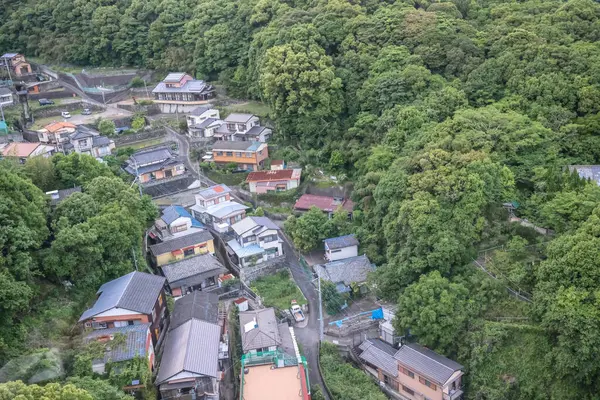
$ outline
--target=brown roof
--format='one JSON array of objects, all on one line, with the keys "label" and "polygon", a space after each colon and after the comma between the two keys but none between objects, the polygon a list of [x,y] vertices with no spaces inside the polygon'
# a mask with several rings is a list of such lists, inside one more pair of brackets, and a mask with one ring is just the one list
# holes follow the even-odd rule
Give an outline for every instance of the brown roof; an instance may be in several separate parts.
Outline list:
[{"label": "brown roof", "polygon": [[271,163],[271,165],[282,165],[284,164],[284,160],[272,160]]},{"label": "brown roof", "polygon": [[52,133],[64,128],[70,128],[74,129],[77,127],[73,124],[68,122],[54,122],[45,126],[45,129]]},{"label": "brown roof", "polygon": [[332,212],[336,211],[339,206],[351,213],[353,209],[353,201],[345,199],[340,202],[335,200],[333,197],[313,195],[311,194],[303,194],[298,200],[295,204],[294,208],[301,210],[307,210],[314,206],[326,212]]},{"label": "brown roof", "polygon": [[2,154],[6,157],[27,157],[39,147],[40,143],[13,142],[6,146],[3,150]]},{"label": "brown roof", "polygon": [[290,169],[285,170],[272,170],[262,171],[250,172],[245,182],[275,181],[297,179],[300,177],[294,175],[300,175],[293,173],[297,170]]}]

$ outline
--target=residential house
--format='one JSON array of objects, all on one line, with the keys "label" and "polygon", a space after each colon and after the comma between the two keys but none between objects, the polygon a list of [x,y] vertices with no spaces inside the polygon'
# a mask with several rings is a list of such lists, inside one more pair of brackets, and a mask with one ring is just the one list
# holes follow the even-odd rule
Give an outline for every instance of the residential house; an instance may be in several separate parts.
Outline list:
[{"label": "residential house", "polygon": [[231,226],[235,234],[235,238],[229,241],[227,245],[235,257],[237,264],[241,267],[249,267],[283,255],[282,240],[279,235],[280,228],[267,217],[260,217],[253,216],[247,217]]},{"label": "residential house", "polygon": [[320,278],[333,283],[339,293],[343,293],[352,292],[352,284],[359,284],[361,292],[365,290],[363,284],[366,282],[368,273],[375,270],[375,266],[370,261],[365,254],[361,256],[352,257],[334,261],[321,265],[315,265],[314,270]]},{"label": "residential house", "polygon": [[201,292],[195,292],[176,301],[166,340],[159,370],[155,383],[158,387],[163,398],[178,398],[186,400],[219,400],[219,382],[222,376],[222,360],[228,358],[228,340],[223,329],[225,321],[219,319],[218,304],[218,295]]},{"label": "residential house", "polygon": [[273,307],[263,309],[239,312],[239,317],[242,346],[242,350],[244,354],[256,355],[265,352],[271,352],[280,351],[286,354],[294,356],[295,352],[291,333],[287,323],[278,323]]},{"label": "residential house", "polygon": [[261,125],[258,117],[252,114],[237,113],[233,113],[226,117],[223,124],[215,131],[215,137],[224,141],[241,141],[264,142],[268,141],[272,134],[272,130]]},{"label": "residential house", "polygon": [[69,135],[69,139],[68,143],[63,143],[59,142],[57,147],[59,151],[63,151],[68,154],[73,152],[90,155],[96,158],[102,158],[111,154],[112,150],[116,147],[114,141],[104,136],[98,135],[86,130],[86,131],[77,129],[73,134]]},{"label": "residential house", "polygon": [[572,165],[568,167],[568,168],[571,173],[576,172],[580,178],[592,181],[599,185],[600,185],[600,165]]},{"label": "residential house", "polygon": [[248,207],[231,200],[231,189],[223,184],[219,184],[200,191],[195,195],[195,205],[191,207],[193,216],[219,233],[223,233],[229,231],[231,225],[241,220],[245,217],[246,211]]},{"label": "residential house", "polygon": [[149,246],[152,261],[155,266],[159,267],[169,263],[182,260],[187,257],[191,257],[195,255],[209,253],[214,254],[214,246],[213,237],[209,231],[202,230],[187,235],[175,237],[171,239]]},{"label": "residential house", "polygon": [[358,256],[358,247],[359,243],[354,234],[332,238],[324,239],[325,257],[326,260],[331,261],[341,260],[347,258]]},{"label": "residential house", "polygon": [[23,75],[32,73],[31,64],[27,63],[24,55],[16,53],[4,53],[0,58],[0,64],[2,68],[6,68],[10,69],[10,73],[12,78],[19,77]]},{"label": "residential house", "polygon": [[161,217],[155,220],[154,226],[149,231],[149,237],[158,242],[170,240],[170,239],[198,232],[204,230],[204,225],[194,218],[184,207],[177,205],[173,205],[164,209],[161,213]]},{"label": "residential house", "polygon": [[168,315],[164,287],[166,278],[155,275],[135,271],[102,285],[97,293],[97,298],[93,306],[84,312],[78,321],[86,328],[90,328],[95,330],[149,323],[154,347],[157,344],[165,326]]},{"label": "residential house", "polygon": [[12,142],[6,144],[0,145],[0,151],[3,158],[14,159],[21,163],[25,163],[28,158],[39,156],[45,157],[47,158],[54,154],[55,150],[54,146],[44,145],[40,143],[18,142]]},{"label": "residential house", "polygon": [[81,192],[81,186],[76,186],[76,187],[64,189],[55,190],[44,193],[50,197],[50,203],[51,207],[55,207],[62,201],[74,193]]},{"label": "residential house", "polygon": [[269,352],[263,356],[243,355],[240,376],[240,400],[311,400],[311,395],[308,377],[308,369],[304,357],[294,357],[276,352]]},{"label": "residential house", "polygon": [[234,163],[237,164],[239,170],[257,171],[262,168],[264,162],[268,157],[268,146],[266,143],[254,142],[245,142],[217,141],[212,148],[213,161],[218,164],[222,165]]},{"label": "residential house", "polygon": [[271,160],[271,164],[270,169],[274,171],[286,169],[286,164],[284,160]]},{"label": "residential house", "polygon": [[158,105],[163,113],[185,113],[190,112],[202,104],[206,104],[208,100],[214,98],[216,94],[214,87],[202,80],[193,79],[193,77],[183,72],[169,73],[162,82],[155,87],[152,92],[154,96],[154,103]]},{"label": "residential house", "polygon": [[15,104],[13,94],[12,92],[9,88],[5,87],[0,87],[0,107],[9,107]]},{"label": "residential house", "polygon": [[250,172],[246,180],[249,185],[250,192],[262,194],[274,191],[276,192],[288,190],[296,188],[299,186],[302,169],[288,169],[286,170],[271,170]]},{"label": "residential house", "polygon": [[[102,358],[92,360],[92,371],[99,374],[105,374],[107,364],[121,363],[132,360],[138,357],[144,358],[148,360],[148,368],[151,373],[154,369],[155,363],[155,356],[150,327],[150,323],[141,323],[139,324],[129,325],[111,328],[96,330],[88,334],[85,339],[87,342],[98,341],[105,344],[105,351]],[[117,339],[120,335],[124,336],[124,340]],[[138,380],[143,380],[141,375]]]},{"label": "residential house", "polygon": [[220,119],[220,115],[219,111],[208,106],[202,106],[193,109],[187,117],[188,133],[189,136],[195,138],[208,138],[213,137],[216,129],[225,122]]},{"label": "residential house", "polygon": [[175,156],[168,147],[162,147],[154,149],[139,151],[130,156],[126,163],[125,171],[134,176],[138,176],[139,180],[142,184],[185,174],[185,164]]},{"label": "residential house", "polygon": [[205,290],[219,287],[219,278],[228,273],[228,271],[218,260],[213,254],[201,254],[161,266],[162,273],[165,277],[172,295],[176,298],[198,290]]},{"label": "residential house", "polygon": [[304,194],[295,202],[294,209],[297,211],[303,212],[307,211],[312,207],[316,207],[326,213],[331,217],[336,210],[340,207],[345,210],[350,214],[352,213],[354,205],[351,200],[338,197],[322,196],[310,194]]},{"label": "residential house", "polygon": [[37,131],[38,135],[39,141],[46,144],[53,144],[55,145],[65,143],[69,143],[69,136],[75,133],[77,126],[71,123],[67,122],[54,122],[44,126],[44,128]]},{"label": "residential house", "polygon": [[451,360],[415,343],[402,344],[398,350],[379,339],[370,339],[365,341],[359,346],[360,352],[359,357],[365,364],[366,371],[375,376],[381,384],[401,395],[402,398],[410,400],[461,400],[463,395],[462,386],[463,366]]}]

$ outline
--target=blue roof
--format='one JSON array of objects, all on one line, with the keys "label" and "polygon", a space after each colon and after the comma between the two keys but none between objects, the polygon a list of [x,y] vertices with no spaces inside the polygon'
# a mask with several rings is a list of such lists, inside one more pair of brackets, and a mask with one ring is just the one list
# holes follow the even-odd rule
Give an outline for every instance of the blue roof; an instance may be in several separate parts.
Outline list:
[{"label": "blue roof", "polygon": [[243,248],[237,241],[238,240],[233,239],[228,242],[227,243],[230,247],[240,259],[247,257],[264,253],[264,249],[260,247],[260,246],[256,244],[252,244]]},{"label": "blue roof", "polygon": [[176,205],[177,206],[170,206],[163,210],[161,218],[166,224],[170,224],[180,217],[189,218],[191,219],[192,227],[204,228],[204,225],[195,219],[184,207]]},{"label": "blue roof", "polygon": [[351,246],[358,246],[359,243],[354,234],[350,234],[352,235],[347,235],[333,238],[329,238],[324,240],[326,247],[331,250],[336,249],[343,248]]},{"label": "blue roof", "polygon": [[0,58],[12,58],[18,55],[18,53],[7,53],[3,54]]},{"label": "blue roof", "polygon": [[246,149],[246,151],[254,151],[258,150],[258,149],[262,143],[260,142],[252,142],[251,146]]}]

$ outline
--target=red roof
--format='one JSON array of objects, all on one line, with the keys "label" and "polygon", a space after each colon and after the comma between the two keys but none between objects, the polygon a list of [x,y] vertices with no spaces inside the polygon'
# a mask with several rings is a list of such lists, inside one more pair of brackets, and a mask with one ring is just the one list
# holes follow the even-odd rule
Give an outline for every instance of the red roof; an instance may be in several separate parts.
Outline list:
[{"label": "red roof", "polygon": [[322,196],[307,194],[303,194],[298,200],[295,204],[294,208],[301,210],[307,210],[314,206],[326,212],[332,212],[336,211],[338,207],[342,206],[341,207],[349,212],[353,211],[353,203],[351,200],[345,199],[341,201],[337,201],[332,197],[326,196]]},{"label": "red roof", "polygon": [[213,187],[214,192],[219,193],[223,192],[224,190],[224,188],[222,186],[218,185]]},{"label": "red roof", "polygon": [[234,301],[235,304],[241,304],[247,301],[247,299],[243,297],[242,297],[240,298],[239,298],[235,300]]},{"label": "red roof", "polygon": [[245,182],[255,182],[278,181],[286,181],[300,179],[301,173],[301,169],[286,169],[282,170],[272,170],[262,171],[250,172]]},{"label": "red roof", "polygon": [[45,126],[45,129],[52,133],[53,133],[63,128],[67,128],[76,129],[76,127],[74,124],[67,122],[54,122],[50,124]]},{"label": "red roof", "polygon": [[219,279],[222,281],[226,281],[231,279],[235,279],[235,277],[231,274],[227,274],[223,276]]},{"label": "red roof", "polygon": [[40,143],[17,142],[13,142],[4,148],[2,152],[3,156],[8,157],[29,157],[40,145]]}]

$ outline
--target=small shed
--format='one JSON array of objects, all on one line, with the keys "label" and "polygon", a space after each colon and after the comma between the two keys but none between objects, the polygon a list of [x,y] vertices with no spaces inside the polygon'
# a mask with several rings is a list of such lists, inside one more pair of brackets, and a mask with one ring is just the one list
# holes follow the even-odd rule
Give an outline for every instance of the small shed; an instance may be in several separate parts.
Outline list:
[{"label": "small shed", "polygon": [[240,312],[247,311],[248,311],[248,299],[244,298],[245,297],[241,297],[237,299],[233,301],[234,302]]}]

